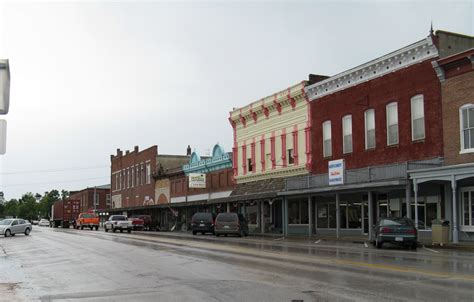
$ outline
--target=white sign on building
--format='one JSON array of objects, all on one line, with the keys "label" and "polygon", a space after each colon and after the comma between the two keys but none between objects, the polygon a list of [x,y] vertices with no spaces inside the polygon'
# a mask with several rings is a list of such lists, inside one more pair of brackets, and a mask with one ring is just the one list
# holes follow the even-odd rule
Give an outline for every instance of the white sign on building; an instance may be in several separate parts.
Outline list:
[{"label": "white sign on building", "polygon": [[338,160],[329,161],[328,163],[328,167],[329,185],[340,185],[344,184],[344,160],[342,159]]},{"label": "white sign on building", "polygon": [[189,188],[206,188],[206,174],[200,173],[190,173],[189,176]]}]

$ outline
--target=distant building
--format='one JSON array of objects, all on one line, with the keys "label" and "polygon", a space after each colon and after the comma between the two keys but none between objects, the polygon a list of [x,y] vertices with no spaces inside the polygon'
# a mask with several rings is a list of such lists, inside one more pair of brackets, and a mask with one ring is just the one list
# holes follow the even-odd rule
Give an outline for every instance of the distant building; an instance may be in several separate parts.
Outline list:
[{"label": "distant building", "polygon": [[111,198],[110,185],[108,184],[94,187],[90,187],[83,189],[79,191],[70,191],[69,199],[80,200],[80,212],[87,212],[92,210],[99,211],[106,210],[111,207]]},{"label": "distant building", "polygon": [[148,205],[153,205],[158,204],[155,195],[155,182],[153,178],[153,174],[163,172],[172,167],[180,166],[188,162],[189,157],[185,155],[158,155],[158,148],[156,145],[141,151],[136,145],[133,151],[122,151],[118,148],[116,155],[111,155],[111,178],[112,208],[115,209],[125,211],[130,208]]}]

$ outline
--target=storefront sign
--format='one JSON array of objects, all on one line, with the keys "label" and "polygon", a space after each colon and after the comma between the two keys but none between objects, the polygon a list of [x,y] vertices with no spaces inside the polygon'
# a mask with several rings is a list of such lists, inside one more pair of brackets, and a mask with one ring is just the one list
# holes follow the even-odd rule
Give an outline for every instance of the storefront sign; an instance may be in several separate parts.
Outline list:
[{"label": "storefront sign", "polygon": [[189,188],[206,188],[206,174],[200,173],[190,173],[189,176]]},{"label": "storefront sign", "polygon": [[329,161],[328,165],[329,185],[339,185],[344,184],[344,159],[340,159],[338,160]]}]

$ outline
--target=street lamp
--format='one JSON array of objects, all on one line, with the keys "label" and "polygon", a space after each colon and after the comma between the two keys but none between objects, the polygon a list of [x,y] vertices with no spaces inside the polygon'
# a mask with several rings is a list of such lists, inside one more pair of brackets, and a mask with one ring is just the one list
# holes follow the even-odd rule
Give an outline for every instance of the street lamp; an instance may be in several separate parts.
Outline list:
[{"label": "street lamp", "polygon": [[[8,113],[9,109],[10,83],[10,73],[9,64],[8,60],[0,60],[0,115],[4,115]],[[6,121],[2,119],[0,122],[0,155],[6,154],[6,131],[7,125]]]}]

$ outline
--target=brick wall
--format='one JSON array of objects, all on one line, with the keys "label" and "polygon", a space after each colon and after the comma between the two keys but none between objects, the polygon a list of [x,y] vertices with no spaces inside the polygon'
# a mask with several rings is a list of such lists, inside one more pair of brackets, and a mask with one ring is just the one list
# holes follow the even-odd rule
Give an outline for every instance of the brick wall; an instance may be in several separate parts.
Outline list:
[{"label": "brick wall", "polygon": [[[311,102],[312,128],[312,143],[313,161],[312,170],[313,174],[327,173],[328,160],[344,158],[347,169],[359,168],[369,166],[437,157],[443,155],[443,138],[441,114],[441,92],[440,83],[430,61],[425,61],[344,90],[322,97]],[[420,141],[412,142],[411,117],[411,97],[418,94],[424,94],[425,132],[425,139]],[[399,144],[394,146],[387,146],[386,105],[394,101],[398,102]],[[375,120],[376,148],[371,150],[365,150],[365,129],[364,112],[371,108],[375,110]],[[342,145],[342,117],[348,114],[352,114],[353,153],[343,154]],[[332,129],[332,158],[323,158],[322,123],[331,119]]]},{"label": "brick wall", "polygon": [[234,187],[233,171],[231,167],[227,169],[221,170],[209,173],[206,174],[206,188],[204,189],[188,188],[187,177],[183,174],[170,178],[170,194],[172,198],[177,197],[194,195],[215,192],[231,191]]},{"label": "brick wall", "polygon": [[[149,202],[150,199],[155,200],[155,184],[152,175],[156,171],[157,147],[156,145],[139,152],[138,146],[131,152],[124,152],[118,149],[116,155],[111,157],[111,187],[113,207],[118,208],[125,208],[135,206],[141,206]],[[148,163],[150,166],[149,182],[147,183],[147,175],[146,167]],[[137,178],[137,170],[139,174],[141,176]],[[118,180],[116,175],[119,175]],[[132,168],[134,169],[132,173]]]},{"label": "brick wall", "polygon": [[[86,212],[90,209],[94,209],[94,188],[88,188],[77,192],[75,192],[69,196],[72,199],[76,199],[81,201],[80,212]],[[99,204],[96,208],[97,210],[101,210],[110,208],[110,204],[106,204],[107,194],[111,194],[109,189],[101,189],[97,188],[95,193],[99,194]]]},{"label": "brick wall", "polygon": [[443,131],[444,143],[445,164],[453,164],[470,163],[474,162],[474,153],[460,154],[461,147],[460,144],[460,116],[459,109],[462,105],[469,104],[474,104],[474,72],[471,64],[469,72],[446,79],[442,84],[443,121],[444,127]]}]

